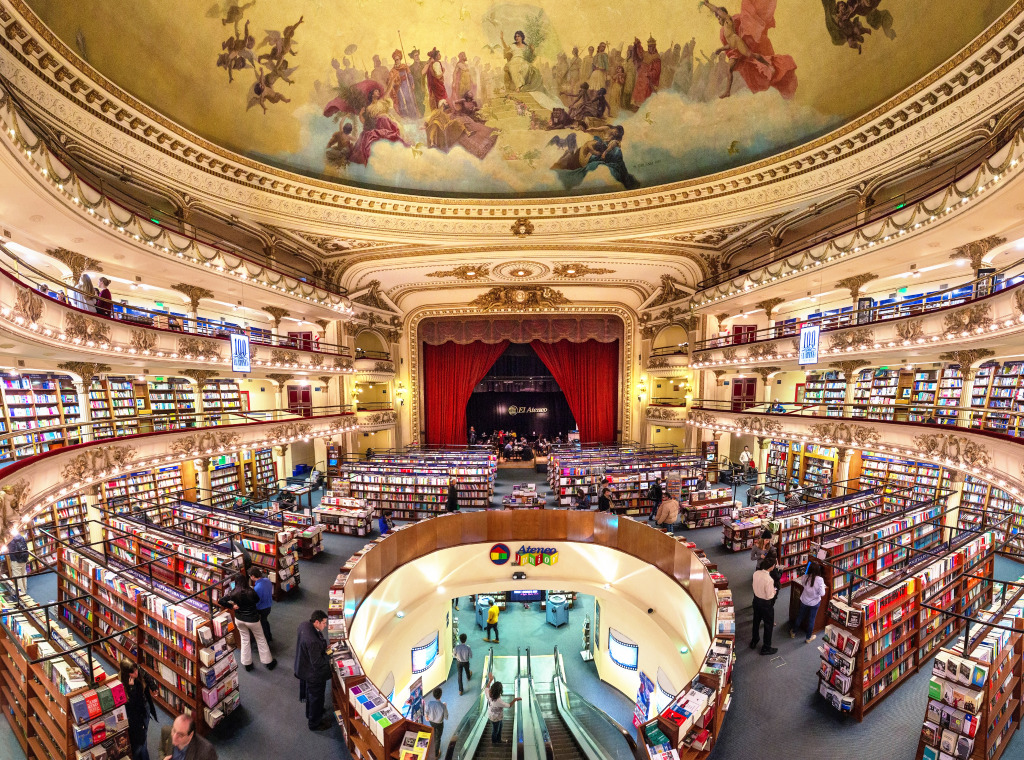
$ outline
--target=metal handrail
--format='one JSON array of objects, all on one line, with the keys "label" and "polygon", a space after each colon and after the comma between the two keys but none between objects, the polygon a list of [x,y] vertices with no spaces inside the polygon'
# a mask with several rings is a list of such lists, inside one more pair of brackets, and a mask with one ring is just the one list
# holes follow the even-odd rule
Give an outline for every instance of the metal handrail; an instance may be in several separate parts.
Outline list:
[{"label": "metal handrail", "polygon": [[[179,412],[172,415],[150,415],[151,418],[175,416],[177,421],[168,425],[165,429],[142,432],[124,432],[130,421],[134,429],[146,417],[112,418],[8,431],[0,434],[0,445],[3,451],[10,450],[11,456],[0,463],[26,460],[47,453],[55,452],[63,448],[114,439],[135,439],[153,435],[183,431],[197,431],[219,427],[263,422],[308,420],[312,416],[353,415],[351,405],[325,405],[311,408],[312,415],[306,415],[286,409],[279,409],[244,412],[226,411],[207,412],[189,411],[183,415]],[[61,432],[63,438],[55,441],[37,440],[36,435]],[[23,442],[15,442],[20,438],[30,439]]]},{"label": "metal handrail", "polygon": [[[28,146],[30,150],[39,151],[40,144],[47,152],[57,158],[70,173],[71,177],[61,180],[65,185],[76,181],[88,187],[112,206],[118,207],[131,214],[139,214],[161,226],[171,220],[177,227],[174,232],[176,236],[206,245],[267,269],[306,283],[332,294],[343,297],[347,296],[348,290],[318,275],[273,261],[268,255],[241,248],[236,244],[224,242],[222,238],[211,231],[155,208],[116,188],[107,188],[102,177],[77,157],[67,152],[51,134],[51,130],[36,119],[32,109],[22,104],[19,95],[1,82],[0,87],[12,104],[20,120],[29,127],[37,141],[35,145]],[[111,193],[118,193],[117,201]],[[227,226],[233,226],[233,222],[227,221]]]},{"label": "metal handrail", "polygon": [[554,651],[555,670],[554,675],[554,688],[556,700],[556,708],[570,732],[575,738],[579,747],[589,760],[613,760],[614,756],[607,751],[610,748],[602,747],[588,731],[579,722],[572,711],[571,701],[575,701],[604,720],[620,733],[632,756],[636,753],[636,744],[631,734],[608,715],[568,688],[564,668],[560,654],[556,645]]},{"label": "metal handrail", "polygon": [[[96,301],[98,292],[88,295],[74,286],[59,283],[9,250],[7,246],[0,242],[0,252],[14,261],[15,266],[11,269],[0,265],[0,272],[19,285],[38,291],[41,296],[46,297],[75,312],[87,314],[94,318],[129,324],[133,327],[199,335],[215,340],[229,340],[229,334],[247,334],[254,343],[310,352],[350,357],[352,351],[345,345],[321,343],[313,329],[314,337],[308,340],[270,334],[270,328],[252,326],[245,328],[222,323],[227,319],[237,319],[237,315],[213,313],[220,319],[222,324],[203,324],[203,320],[211,323],[211,318],[172,314],[169,309],[165,311],[153,310],[140,306],[127,306],[134,312],[142,312],[141,318],[134,314],[113,311],[125,306],[112,300],[110,304],[111,316],[88,309],[84,310],[61,297],[69,293],[78,294],[85,303],[90,298]],[[33,277],[26,281],[21,270],[30,273]],[[47,285],[48,292],[43,294],[39,285]]]},{"label": "metal handrail", "polygon": [[[705,399],[693,399],[690,406],[691,410],[740,412],[750,414],[859,420],[872,420],[944,428],[953,427],[1024,443],[1024,411],[985,407],[948,406],[909,401],[896,405],[872,403],[868,401],[852,402],[818,402],[808,403],[758,402],[738,405],[729,400]],[[1006,419],[1006,428],[988,427],[993,418]],[[1002,431],[1020,429],[1022,436],[1013,435]],[[909,420],[911,414],[921,419]]]},{"label": "metal handrail", "polygon": [[[930,176],[918,185],[884,201],[871,204],[867,208],[845,216],[822,230],[774,249],[742,264],[722,270],[718,275],[699,282],[696,289],[698,293],[721,284],[752,270],[789,257],[795,253],[804,252],[821,243],[878,223],[879,219],[925,199],[939,188],[949,186],[966,176],[1004,148],[1015,133],[1016,124],[989,138],[975,147],[971,154],[979,157],[975,159],[961,159],[937,175]],[[822,213],[831,210],[831,206],[822,206]],[[1009,141],[1005,136],[1010,135]]]},{"label": "metal handrail", "polygon": [[[802,326],[819,325],[823,333],[853,327],[862,327],[949,309],[990,298],[1007,290],[1014,289],[1024,284],[1024,280],[1010,284],[993,282],[996,276],[1024,266],[1024,258],[1003,266],[1001,269],[958,285],[930,292],[898,304],[877,305],[835,314],[801,319],[789,324],[779,324],[739,334],[704,339],[693,343],[694,352],[725,347],[798,336]],[[973,296],[953,298],[953,294],[966,287],[971,287]],[[650,356],[664,355],[665,349],[653,349]],[[930,302],[926,299],[949,296],[947,300]],[[679,353],[677,347],[668,347],[675,349],[671,353]]]},{"label": "metal handrail", "polygon": [[[445,760],[470,760],[474,755],[489,721],[486,708],[486,696],[482,690],[475,703],[467,712],[450,738],[445,755]],[[485,658],[484,679],[485,685],[489,680],[493,672],[494,650],[490,647]],[[461,747],[463,751],[459,753],[460,743],[464,741]]]}]

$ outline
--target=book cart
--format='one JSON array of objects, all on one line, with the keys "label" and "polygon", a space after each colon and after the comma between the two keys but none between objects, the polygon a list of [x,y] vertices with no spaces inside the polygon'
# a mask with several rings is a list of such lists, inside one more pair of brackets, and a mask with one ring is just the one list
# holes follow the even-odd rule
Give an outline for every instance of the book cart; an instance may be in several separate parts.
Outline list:
[{"label": "book cart", "polygon": [[[431,760],[434,756],[436,739],[430,725],[405,718],[367,678],[358,659],[349,647],[347,628],[356,611],[354,605],[349,609],[345,603],[345,589],[349,574],[362,556],[373,544],[368,545],[350,557],[337,576],[330,590],[327,635],[332,648],[332,701],[346,747],[352,756],[368,760]],[[388,537],[380,537],[373,543],[378,543]]]},{"label": "book cart", "polygon": [[807,555],[801,555],[801,562],[792,565],[789,580],[797,584],[790,596],[789,620],[791,624],[796,620],[800,605],[801,580],[804,567],[812,559],[821,564],[826,593],[821,602],[813,630],[818,631],[824,627],[829,600],[844,594],[859,593],[874,581],[908,565],[924,552],[941,552],[943,541],[941,521],[945,510],[941,504],[930,502],[899,513],[880,514],[876,511],[869,512],[866,519],[858,519],[847,530],[829,526],[813,538],[808,538]]},{"label": "book cart", "polygon": [[694,543],[681,540],[705,566],[714,582],[718,606],[711,644],[700,669],[687,686],[680,690],[656,717],[638,724],[635,757],[639,760],[694,760],[707,757],[715,745],[731,702],[732,670],[736,659],[735,648],[735,610],[727,579],[717,571],[717,567]]},{"label": "book cart", "polygon": [[88,646],[85,653],[70,631],[53,618],[52,608],[63,606],[58,602],[40,606],[23,593],[18,600],[6,585],[0,592],[0,675],[0,706],[22,751],[29,760],[50,760],[107,758],[118,760],[130,757],[125,691],[119,680],[109,675],[93,660]]},{"label": "book cart", "polygon": [[991,601],[994,539],[990,532],[973,536],[969,535],[953,544],[944,552],[921,552],[909,566],[871,583],[871,588],[844,600],[834,595],[828,604],[828,621],[819,651],[818,692],[837,710],[850,713],[859,721],[932,657],[937,649],[955,637],[964,626],[964,619],[948,613],[969,617]]},{"label": "book cart", "polygon": [[272,598],[277,602],[300,583],[298,542],[295,529],[285,525],[283,519],[277,514],[265,516],[216,508],[190,502],[180,501],[170,510],[173,518],[179,521],[180,529],[191,536],[208,540],[222,540],[232,537],[249,553],[253,564],[261,568],[274,585]]},{"label": "book cart", "polygon": [[940,650],[933,661],[926,712],[916,756],[917,760],[938,760],[942,755],[983,760],[999,760],[1024,715],[1022,684],[1024,680],[1024,585],[1001,584],[1000,598],[982,612],[980,625],[966,631],[963,640]]},{"label": "book cart", "polygon": [[[105,558],[88,547],[61,547],[57,569],[59,598],[70,600],[60,612],[68,626],[84,640],[95,644],[95,652],[116,668],[123,658],[138,662],[141,668],[155,679],[157,686],[156,702],[173,714],[187,712],[194,714],[201,734],[211,729],[240,704],[236,663],[226,637],[234,628],[231,614],[197,598],[201,595],[213,596],[211,586],[189,595],[147,576],[145,566],[131,567]],[[79,597],[89,594],[87,601]]]}]

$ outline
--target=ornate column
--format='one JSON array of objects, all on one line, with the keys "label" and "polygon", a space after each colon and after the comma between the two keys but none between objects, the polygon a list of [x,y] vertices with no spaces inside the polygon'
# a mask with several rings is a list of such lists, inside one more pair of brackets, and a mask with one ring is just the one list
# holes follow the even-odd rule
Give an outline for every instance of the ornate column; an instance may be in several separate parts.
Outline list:
[{"label": "ornate column", "polygon": [[273,335],[279,336],[279,330],[282,318],[290,316],[290,312],[286,309],[274,306],[265,306],[261,309],[273,318]]},{"label": "ornate column", "polygon": [[209,299],[214,298],[215,294],[211,291],[202,287],[185,283],[172,284],[170,288],[183,294],[189,298],[189,316],[193,321],[193,328],[190,332],[197,332],[198,309],[200,300],[204,298]]},{"label": "ornate column", "polygon": [[965,483],[965,472],[957,470],[946,469],[951,477],[947,482],[950,486],[951,490],[945,501],[946,511],[943,517],[943,541],[949,541],[954,536],[959,520],[959,513],[962,502],[963,491]]},{"label": "ornate column", "polygon": [[203,499],[210,499],[212,495],[211,481],[212,481],[209,469],[210,463],[210,457],[205,456],[194,459],[194,466],[196,471],[197,501],[202,502]]},{"label": "ornate column", "polygon": [[291,470],[291,454],[289,444],[282,444],[273,447],[272,450],[280,477],[290,477]]},{"label": "ornate column", "polygon": [[834,287],[838,289],[847,289],[849,290],[852,303],[855,310],[863,287],[868,283],[874,280],[878,279],[878,275],[871,273],[863,273],[845,278],[835,283]]},{"label": "ornate column", "polygon": [[[846,447],[837,447],[837,461],[835,477],[833,479],[833,495],[842,495],[850,492],[849,476],[850,468],[850,449]],[[835,494],[836,484],[839,484],[840,494]]]},{"label": "ornate column", "polygon": [[858,359],[846,361],[833,362],[828,365],[830,368],[839,370],[843,373],[845,386],[844,393],[844,402],[847,406],[845,416],[850,416],[851,406],[854,402],[854,394],[857,376],[859,370],[869,365],[870,361]]},{"label": "ornate column", "polygon": [[277,394],[276,409],[279,411],[286,409],[287,405],[287,399],[285,395],[285,389],[287,382],[293,379],[294,375],[290,374],[274,373],[276,374],[268,374],[267,378],[277,383],[277,387],[276,396]]},{"label": "ornate column", "polygon": [[781,371],[782,368],[777,366],[770,366],[766,367],[760,367],[753,370],[762,378],[762,396],[761,403],[765,404],[769,404],[771,400],[771,386],[769,382],[769,376],[777,372]]},{"label": "ornate column", "polygon": [[962,377],[962,384],[959,402],[960,409],[957,414],[957,425],[965,429],[971,429],[971,413],[969,409],[971,402],[971,392],[977,369],[974,365],[981,360],[993,356],[994,352],[989,349],[965,349],[940,354],[939,359],[959,365]]},{"label": "ornate column", "polygon": [[766,436],[758,436],[755,438],[756,450],[756,465],[758,469],[760,483],[767,483],[767,460],[771,442],[771,438]]},{"label": "ornate column", "polygon": [[92,420],[91,407],[89,399],[89,391],[92,381],[98,375],[112,370],[108,364],[84,362],[72,362],[60,362],[57,367],[79,376],[81,380],[77,381],[73,380],[79,404],[79,413],[80,422],[84,425],[81,429],[81,439],[83,443],[91,441],[95,439],[92,428],[89,424]]},{"label": "ornate column", "polygon": [[989,252],[1007,241],[1005,237],[995,236],[990,236],[956,248],[949,258],[955,260],[969,260],[975,279],[979,276],[979,271],[984,263],[983,259]]},{"label": "ornate column", "polygon": [[[207,380],[218,374],[218,372],[210,370],[185,369],[187,370],[180,370],[178,374],[194,381],[196,388],[195,394],[196,402],[196,411],[199,416],[205,414],[205,405],[203,397],[203,386]],[[211,424],[206,420],[201,420],[199,424]]]},{"label": "ornate column", "polygon": [[[786,302],[787,299],[780,297],[775,297],[758,302],[754,305],[765,311],[767,319],[767,325],[769,328],[775,326],[772,317],[774,309],[781,304]],[[774,332],[771,336],[774,337]]]}]

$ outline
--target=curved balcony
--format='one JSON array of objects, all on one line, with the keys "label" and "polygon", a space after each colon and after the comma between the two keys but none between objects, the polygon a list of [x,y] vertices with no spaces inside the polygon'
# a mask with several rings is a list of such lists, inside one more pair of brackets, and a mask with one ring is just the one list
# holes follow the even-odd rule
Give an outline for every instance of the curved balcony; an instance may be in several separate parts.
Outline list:
[{"label": "curved balcony", "polygon": [[[242,328],[225,325],[211,325],[209,321],[141,309],[114,313],[109,317],[77,308],[40,292],[37,288],[6,270],[0,268],[0,327],[27,343],[55,347],[65,354],[70,351],[85,357],[115,361],[145,358],[147,363],[169,363],[213,367],[231,372],[230,333],[246,333]],[[341,374],[354,374],[348,347],[293,340],[263,333],[250,335],[252,370],[294,369]]]},{"label": "curved balcony", "polygon": [[[9,491],[11,498],[0,504],[0,543],[7,542],[9,528],[20,522],[24,526],[44,507],[116,475],[197,458],[338,435],[358,428],[357,418],[348,407],[319,407],[309,416],[302,416],[283,410],[241,413],[221,412],[195,415],[195,425],[189,428],[93,439],[101,427],[109,427],[110,421],[63,426],[69,439],[83,442],[55,448],[52,443],[37,440],[37,435],[59,429],[54,427],[7,433],[0,437],[0,446],[17,447],[27,455],[0,470],[0,488]],[[15,441],[27,437],[30,441]]]},{"label": "curved balcony", "polygon": [[652,349],[644,367],[644,371],[653,376],[660,377],[668,377],[678,375],[681,369],[690,369],[690,356],[685,348],[674,346]]},{"label": "curved balcony", "polygon": [[[990,274],[966,284],[902,304],[874,307],[788,325],[779,325],[760,330],[744,343],[732,343],[732,336],[699,341],[693,357],[693,369],[768,363],[779,364],[782,369],[797,369],[800,326],[818,324],[821,328],[819,358],[839,360],[848,355],[865,358],[865,352],[883,363],[895,353],[900,357],[929,357],[957,347],[1018,347],[1024,330],[1024,282],[1017,281],[992,293],[992,278]],[[969,286],[975,298],[953,297]]]},{"label": "curved balcony", "polygon": [[[862,404],[809,405],[776,403],[738,408],[728,401],[695,400],[684,424],[712,431],[870,450],[933,463],[956,469],[985,480],[1010,494],[1024,505],[1024,471],[1020,465],[1024,450],[1024,414],[983,409],[911,404],[903,410],[896,407],[868,407]],[[994,413],[1008,419],[1008,426],[999,430],[993,427]]]},{"label": "curved balcony", "polygon": [[833,262],[880,250],[887,245],[928,229],[952,215],[961,214],[1016,172],[1024,155],[1024,128],[1018,125],[1008,136],[1004,133],[987,141],[980,157],[975,156],[956,164],[939,174],[930,176],[920,185],[890,199],[831,224],[824,230],[771,251],[752,261],[747,261],[699,284],[700,289],[688,302],[694,308],[708,307],[740,294],[762,289],[775,283],[816,270]]},{"label": "curved balcony", "polygon": [[389,401],[377,402],[361,402],[357,401],[356,416],[361,430],[372,431],[395,427],[398,420],[398,414],[393,408],[393,403]]},{"label": "curved balcony", "polygon": [[686,424],[686,418],[687,402],[683,400],[653,398],[645,411],[645,419],[649,425],[656,425],[660,427],[680,427]]},{"label": "curved balcony", "polygon": [[356,382],[386,382],[395,378],[395,363],[388,352],[368,350],[356,348],[353,364]]}]

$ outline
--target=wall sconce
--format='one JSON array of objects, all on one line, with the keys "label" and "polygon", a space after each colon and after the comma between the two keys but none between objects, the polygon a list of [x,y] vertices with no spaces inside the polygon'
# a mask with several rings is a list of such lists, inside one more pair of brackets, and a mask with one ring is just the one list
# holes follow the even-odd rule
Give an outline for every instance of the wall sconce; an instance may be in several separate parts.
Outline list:
[{"label": "wall sconce", "polygon": [[405,397],[406,389],[403,383],[400,380],[397,384],[395,391],[395,395],[398,397],[400,405],[404,406]]},{"label": "wall sconce", "polygon": [[637,393],[638,402],[642,402],[647,393],[647,389],[646,382],[642,380],[638,384],[636,389]]}]

